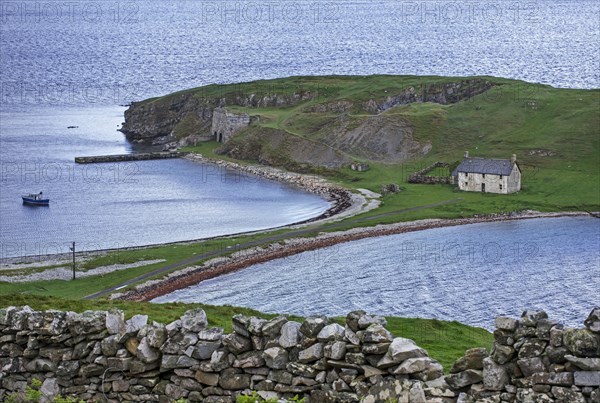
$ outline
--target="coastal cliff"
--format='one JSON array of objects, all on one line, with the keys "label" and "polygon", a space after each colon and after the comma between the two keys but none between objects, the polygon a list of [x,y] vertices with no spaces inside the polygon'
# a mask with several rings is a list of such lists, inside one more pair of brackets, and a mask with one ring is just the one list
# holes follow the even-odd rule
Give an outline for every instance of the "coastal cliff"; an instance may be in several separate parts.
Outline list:
[{"label": "coastal cliff", "polygon": [[386,76],[366,77],[312,77],[283,79],[249,83],[202,87],[132,104],[125,114],[125,122],[121,130],[129,141],[163,146],[167,148],[198,144],[203,141],[216,140],[224,144],[218,151],[234,158],[257,161],[264,164],[297,167],[304,165],[337,168],[357,158],[386,162],[402,162],[413,157],[427,154],[431,148],[431,142],[416,140],[416,125],[406,116],[394,112],[397,108],[417,103],[432,103],[440,105],[450,105],[468,100],[489,90],[495,85],[486,78],[455,79],[434,77],[420,79]]}]

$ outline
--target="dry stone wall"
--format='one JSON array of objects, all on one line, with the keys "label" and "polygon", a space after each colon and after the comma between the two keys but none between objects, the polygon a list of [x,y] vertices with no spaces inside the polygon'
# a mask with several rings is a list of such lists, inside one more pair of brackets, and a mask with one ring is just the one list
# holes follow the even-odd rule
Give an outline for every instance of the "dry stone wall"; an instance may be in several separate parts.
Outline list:
[{"label": "dry stone wall", "polygon": [[451,183],[450,171],[447,176],[428,176],[427,174],[436,168],[441,167],[445,168],[449,168],[449,164],[442,162],[436,162],[431,165],[425,168],[410,175],[408,179],[408,183],[434,184],[447,184]]},{"label": "dry stone wall", "polygon": [[189,311],[171,324],[149,323],[146,315],[136,315],[126,321],[121,310],[80,312],[35,311],[28,307],[9,307],[0,310],[0,401],[21,390],[34,378],[43,381],[41,389],[46,401],[58,394],[75,396],[86,401],[119,402],[170,402],[183,398],[190,402],[234,402],[238,396],[256,391],[265,399],[283,399],[298,395],[308,402],[436,402],[598,402],[600,395],[600,308],[596,308],[586,321],[584,329],[566,329],[551,320],[543,312],[527,313],[520,319],[498,318],[494,345],[490,355],[484,348],[470,350],[456,362],[449,375],[444,375],[442,366],[411,340],[394,336],[387,330],[384,318],[357,311],[348,314],[344,324],[333,323],[327,317],[311,317],[299,323],[282,316],[269,320],[238,315],[232,318],[233,332],[227,335],[221,328],[209,328],[205,312],[199,309]]},{"label": "dry stone wall", "polygon": [[519,320],[507,317],[496,317],[495,340],[490,354],[484,349],[474,349],[467,351],[465,355],[455,363],[446,379],[449,386],[459,394],[459,403],[476,402],[520,402],[527,403],[556,402],[573,403],[600,402],[600,308],[595,308],[586,320],[582,329],[566,328],[555,321],[549,319],[545,312],[525,312]]}]

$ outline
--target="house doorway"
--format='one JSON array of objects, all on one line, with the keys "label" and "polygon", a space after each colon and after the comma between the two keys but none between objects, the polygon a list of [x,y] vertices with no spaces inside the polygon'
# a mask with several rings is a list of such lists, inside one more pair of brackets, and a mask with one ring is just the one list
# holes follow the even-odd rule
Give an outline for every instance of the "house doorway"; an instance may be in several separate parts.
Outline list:
[{"label": "house doorway", "polygon": [[485,183],[482,183],[481,187],[481,191],[484,192],[485,192]]}]

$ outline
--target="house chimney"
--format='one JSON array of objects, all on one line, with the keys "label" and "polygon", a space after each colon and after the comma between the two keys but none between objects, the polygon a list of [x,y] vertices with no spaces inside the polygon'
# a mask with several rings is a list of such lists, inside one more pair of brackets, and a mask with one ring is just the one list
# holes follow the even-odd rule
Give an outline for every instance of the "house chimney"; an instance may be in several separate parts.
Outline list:
[{"label": "house chimney", "polygon": [[464,153],[464,158],[469,158],[469,153],[470,152],[466,151]]},{"label": "house chimney", "polygon": [[511,164],[515,165],[514,164],[516,163],[517,159],[516,154],[512,154],[511,160]]}]

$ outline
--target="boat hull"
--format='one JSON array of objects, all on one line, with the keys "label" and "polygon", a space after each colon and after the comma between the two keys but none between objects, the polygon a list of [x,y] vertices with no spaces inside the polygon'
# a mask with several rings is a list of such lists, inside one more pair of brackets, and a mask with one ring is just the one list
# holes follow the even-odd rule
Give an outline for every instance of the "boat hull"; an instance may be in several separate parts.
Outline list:
[{"label": "boat hull", "polygon": [[33,206],[49,206],[49,199],[35,199],[24,197],[23,198],[22,196],[23,204]]}]

